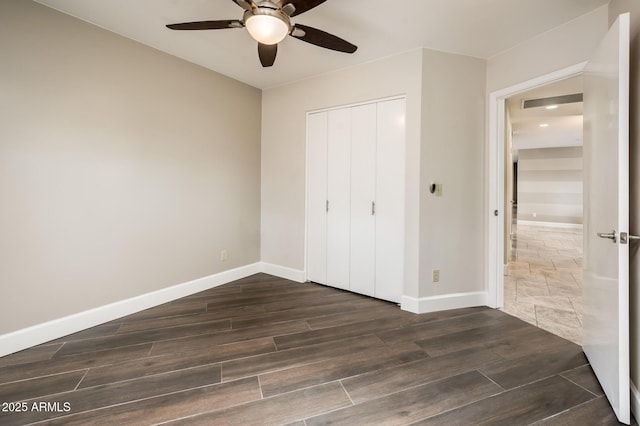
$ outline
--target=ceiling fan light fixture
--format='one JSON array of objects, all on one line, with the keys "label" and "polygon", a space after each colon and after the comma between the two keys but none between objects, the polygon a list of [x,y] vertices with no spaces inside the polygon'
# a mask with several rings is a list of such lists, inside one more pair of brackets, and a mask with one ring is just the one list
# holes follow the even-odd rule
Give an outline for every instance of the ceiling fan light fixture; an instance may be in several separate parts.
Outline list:
[{"label": "ceiling fan light fixture", "polygon": [[290,32],[290,23],[287,17],[282,14],[270,9],[259,8],[252,11],[246,11],[244,22],[246,27],[250,35],[257,41],[262,44],[271,45],[281,42]]}]

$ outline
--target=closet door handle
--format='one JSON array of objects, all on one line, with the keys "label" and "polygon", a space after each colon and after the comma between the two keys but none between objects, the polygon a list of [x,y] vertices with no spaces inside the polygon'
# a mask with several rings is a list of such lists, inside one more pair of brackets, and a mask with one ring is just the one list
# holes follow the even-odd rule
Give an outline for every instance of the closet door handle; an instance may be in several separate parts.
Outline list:
[{"label": "closet door handle", "polygon": [[372,201],[371,206],[371,214],[374,215],[375,215],[375,203],[376,202]]}]

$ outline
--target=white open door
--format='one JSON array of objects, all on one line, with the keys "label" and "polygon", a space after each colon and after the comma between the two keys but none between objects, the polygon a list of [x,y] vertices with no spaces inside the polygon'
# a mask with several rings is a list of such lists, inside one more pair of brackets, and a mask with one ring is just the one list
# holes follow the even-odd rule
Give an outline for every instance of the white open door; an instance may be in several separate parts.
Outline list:
[{"label": "white open door", "polygon": [[589,61],[584,74],[584,305],[584,332],[583,343],[584,351],[619,421],[629,425],[630,419],[629,344],[629,247],[628,243],[629,211],[629,161],[628,157],[629,119],[629,13],[619,17]]}]

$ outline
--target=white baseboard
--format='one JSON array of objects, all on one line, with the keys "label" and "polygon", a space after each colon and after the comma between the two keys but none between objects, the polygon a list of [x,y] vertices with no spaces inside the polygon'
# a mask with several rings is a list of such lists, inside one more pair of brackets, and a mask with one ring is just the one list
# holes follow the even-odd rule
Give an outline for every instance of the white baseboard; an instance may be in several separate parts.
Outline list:
[{"label": "white baseboard", "polygon": [[418,314],[454,309],[482,306],[486,306],[487,292],[472,292],[470,293],[461,293],[421,298],[415,298],[403,295],[401,302],[401,309],[410,312]]},{"label": "white baseboard", "polygon": [[12,332],[0,336],[0,357],[68,335],[107,322],[193,294],[231,282],[263,271],[263,264],[259,262],[219,273],[205,277],[106,305]]},{"label": "white baseboard", "polygon": [[264,262],[260,262],[260,272],[297,282],[301,283],[306,281],[304,271],[290,268],[269,263]]},{"label": "white baseboard", "polygon": [[521,220],[517,220],[517,225],[526,225],[557,228],[570,229],[583,229],[583,224],[564,223],[552,222],[535,221]]},{"label": "white baseboard", "polygon": [[640,415],[640,393],[635,385],[632,380],[630,383],[631,393],[631,411],[636,420],[637,419],[638,419]]}]

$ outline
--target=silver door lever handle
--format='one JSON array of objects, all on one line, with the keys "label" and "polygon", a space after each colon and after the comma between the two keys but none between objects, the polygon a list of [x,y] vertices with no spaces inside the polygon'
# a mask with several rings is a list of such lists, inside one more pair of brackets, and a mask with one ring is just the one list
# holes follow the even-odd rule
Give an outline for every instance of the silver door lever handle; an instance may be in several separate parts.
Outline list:
[{"label": "silver door lever handle", "polygon": [[616,243],[617,241],[616,231],[614,230],[610,233],[597,233],[597,236],[601,238],[610,239],[611,239],[613,243]]}]

